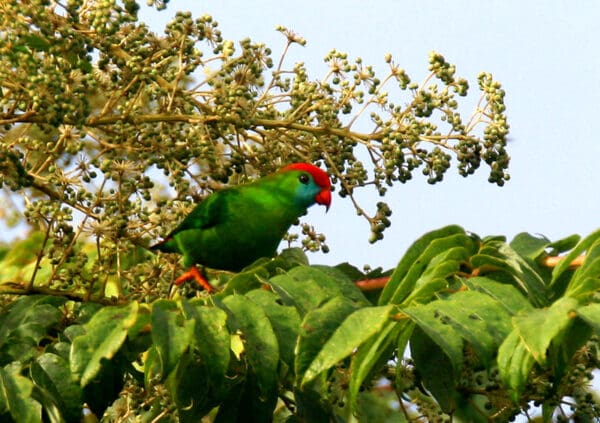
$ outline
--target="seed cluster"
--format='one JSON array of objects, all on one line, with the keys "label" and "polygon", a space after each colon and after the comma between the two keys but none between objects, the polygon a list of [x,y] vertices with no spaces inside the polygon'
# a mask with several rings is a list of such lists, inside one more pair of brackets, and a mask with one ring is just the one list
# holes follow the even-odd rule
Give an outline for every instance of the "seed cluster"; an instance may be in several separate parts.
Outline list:
[{"label": "seed cluster", "polygon": [[[418,84],[388,54],[384,58],[388,74],[378,77],[374,67],[334,49],[324,58],[329,71],[320,80],[310,76],[303,63],[287,64],[287,50],[307,41],[285,27],[276,28],[287,41],[284,51],[276,60],[266,45],[247,39],[235,43],[224,38],[214,17],[180,11],[159,35],[137,19],[137,2],[69,0],[65,2],[6,0],[2,6],[4,17],[0,40],[0,184],[24,195],[28,222],[46,232],[50,245],[55,245],[56,266],[78,266],[76,241],[88,237],[95,246],[94,268],[111,269],[114,251],[131,251],[132,245],[144,245],[169,231],[192,206],[215,189],[264,175],[292,161],[314,162],[327,170],[339,196],[349,198],[359,215],[368,221],[371,243],[380,239],[391,222],[392,208],[383,201],[373,205],[360,203],[355,194],[369,188],[384,196],[393,185],[409,181],[419,170],[430,184],[438,183],[454,164],[463,177],[474,173],[483,162],[490,170],[489,181],[501,185],[508,179],[509,157],[505,149],[508,130],[502,87],[487,73],[477,79],[482,100],[466,119],[458,102],[470,90],[467,81],[457,76],[455,67],[435,52],[429,56],[429,75]],[[304,225],[302,246],[311,250],[327,250],[324,236]],[[119,278],[132,281],[137,277],[121,262],[116,263]],[[160,10],[167,2],[151,1]],[[63,239],[62,248],[54,239]]]}]

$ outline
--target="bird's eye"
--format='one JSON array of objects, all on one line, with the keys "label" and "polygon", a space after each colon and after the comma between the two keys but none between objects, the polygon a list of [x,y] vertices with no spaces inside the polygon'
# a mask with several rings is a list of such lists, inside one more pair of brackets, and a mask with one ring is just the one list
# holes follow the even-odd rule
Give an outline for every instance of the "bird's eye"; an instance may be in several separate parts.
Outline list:
[{"label": "bird's eye", "polygon": [[308,175],[303,173],[298,178],[301,183],[307,185],[309,181],[309,177]]}]

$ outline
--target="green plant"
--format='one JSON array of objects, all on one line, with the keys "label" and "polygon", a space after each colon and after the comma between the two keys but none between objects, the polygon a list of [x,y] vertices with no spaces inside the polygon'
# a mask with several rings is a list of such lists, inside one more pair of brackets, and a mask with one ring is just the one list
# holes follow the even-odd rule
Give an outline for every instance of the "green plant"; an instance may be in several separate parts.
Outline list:
[{"label": "green plant", "polygon": [[[587,386],[598,363],[598,233],[553,242],[522,233],[509,243],[502,237],[481,238],[453,225],[424,235],[405,253],[382,291],[362,292],[354,282],[384,276],[380,269],[364,274],[347,263],[336,267],[309,265],[305,250],[328,250],[324,235],[305,223],[287,238],[292,245],[302,235],[302,249],[290,248],[274,259],[263,259],[237,274],[214,272],[209,275],[221,292],[211,297],[189,285],[174,291],[170,285],[179,265],[167,257],[152,255],[143,247],[172,228],[196,202],[215,189],[262,175],[292,161],[314,162],[329,172],[339,197],[348,198],[370,227],[370,241],[379,240],[390,223],[391,207],[382,200],[371,210],[357,201],[356,192],[373,188],[383,197],[392,185],[406,182],[419,170],[431,184],[441,181],[454,162],[460,175],[467,176],[486,164],[490,182],[501,185],[509,178],[504,90],[487,72],[478,77],[481,100],[468,119],[459,114],[459,100],[468,93],[468,84],[439,53],[429,54],[429,77],[417,84],[387,55],[388,73],[380,79],[370,66],[333,49],[325,59],[330,71],[319,80],[311,79],[303,65],[286,66],[286,50],[306,41],[286,28],[278,28],[288,43],[278,59],[262,44],[243,39],[237,46],[223,38],[214,18],[181,12],[160,37],[137,19],[137,2],[69,0],[65,3],[3,1],[0,34],[0,184],[6,205],[2,212],[15,225],[26,217],[33,230],[27,238],[0,248],[0,386],[0,416],[15,421],[77,421],[82,412],[111,421],[217,420],[316,421],[506,420],[520,414],[531,417],[531,402],[540,406],[542,419],[595,419],[599,414],[595,393]],[[545,256],[568,253],[553,270],[542,264]],[[575,269],[568,266],[582,252],[587,258]],[[369,132],[355,130],[364,121],[372,123]]]},{"label": "green plant", "polygon": [[[464,421],[506,421],[521,413],[530,416],[532,403],[540,406],[543,420],[575,418],[591,420],[600,417],[598,398],[588,384],[598,364],[599,309],[598,304],[600,231],[581,240],[575,236],[556,242],[522,233],[509,244],[501,237],[480,238],[452,225],[424,235],[407,250],[382,292],[368,300],[352,280],[370,277],[347,265],[335,267],[310,265],[301,249],[289,249],[273,260],[264,260],[227,279],[222,290],[213,296],[191,297],[190,286],[174,298],[149,301],[121,300],[122,305],[108,305],[40,294],[23,296],[5,306],[0,318],[1,415],[19,421],[76,419],[83,404],[108,421],[127,421],[135,416],[148,420],[199,421],[204,415],[215,421],[337,421],[382,419],[444,421],[454,418]],[[569,251],[564,260],[552,270],[540,264],[547,255]],[[577,269],[569,268],[570,260],[585,252],[587,257]],[[403,355],[409,344],[410,358]]]}]

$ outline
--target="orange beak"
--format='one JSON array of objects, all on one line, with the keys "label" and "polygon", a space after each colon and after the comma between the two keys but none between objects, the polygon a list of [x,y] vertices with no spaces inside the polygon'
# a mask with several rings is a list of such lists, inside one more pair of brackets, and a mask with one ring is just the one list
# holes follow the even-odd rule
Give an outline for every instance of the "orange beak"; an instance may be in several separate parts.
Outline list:
[{"label": "orange beak", "polygon": [[326,188],[321,191],[316,195],[315,200],[318,204],[327,206],[326,207],[327,212],[329,208],[331,203],[331,192],[329,188]]}]

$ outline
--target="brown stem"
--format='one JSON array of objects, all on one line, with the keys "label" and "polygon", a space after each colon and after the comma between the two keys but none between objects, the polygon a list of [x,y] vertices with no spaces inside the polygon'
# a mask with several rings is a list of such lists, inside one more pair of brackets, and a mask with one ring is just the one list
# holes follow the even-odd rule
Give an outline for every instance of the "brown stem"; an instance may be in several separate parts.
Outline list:
[{"label": "brown stem", "polygon": [[[542,266],[553,268],[557,266],[560,262],[564,260],[565,256],[547,256],[542,259],[540,263]],[[586,257],[585,255],[580,255],[570,262],[569,268],[575,268],[581,266]]]},{"label": "brown stem", "polygon": [[48,240],[50,236],[50,233],[53,222],[53,220],[47,223],[47,228],[44,239],[43,243],[37,257],[34,269],[30,280],[26,286],[26,290],[30,291],[33,289],[33,285],[42,259],[44,255],[44,251]]},{"label": "brown stem", "polygon": [[368,279],[362,280],[355,282],[356,286],[362,291],[372,291],[376,290],[383,289],[390,279],[389,275],[388,277],[384,277],[372,279]]},{"label": "brown stem", "polygon": [[53,289],[51,288],[39,286],[35,286],[28,288],[17,282],[7,281],[0,284],[0,295],[31,295],[40,294],[58,297],[63,297],[73,301],[82,302],[93,302],[108,305],[112,305],[125,304],[127,301],[104,298],[89,299],[86,293],[78,293]]}]

